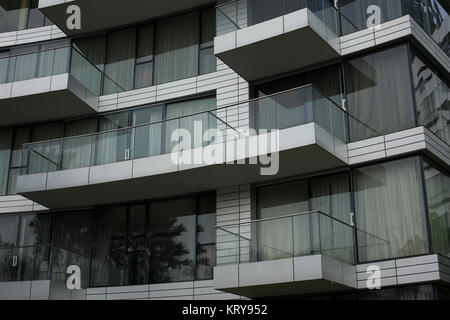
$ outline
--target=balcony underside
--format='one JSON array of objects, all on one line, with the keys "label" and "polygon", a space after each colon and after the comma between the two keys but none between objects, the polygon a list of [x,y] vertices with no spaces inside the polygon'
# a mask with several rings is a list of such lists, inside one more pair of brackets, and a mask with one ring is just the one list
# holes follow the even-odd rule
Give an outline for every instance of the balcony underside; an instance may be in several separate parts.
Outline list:
[{"label": "balcony underside", "polygon": [[58,75],[4,84],[0,84],[0,113],[3,115],[0,118],[0,126],[18,125],[16,124],[53,120],[91,114],[95,114],[98,109],[98,97],[93,94],[68,74]]},{"label": "balcony underside", "polygon": [[[39,9],[66,34],[70,36],[78,34],[87,33],[113,28],[134,23],[141,21],[172,14],[184,11],[188,9],[212,3],[212,0],[172,0],[158,1],[152,0],[148,1],[138,0],[130,0],[126,1],[116,0],[74,0],[70,1],[64,0],[39,0]],[[68,30],[66,21],[69,16],[66,11],[70,5],[78,5],[81,10],[81,30]]]},{"label": "balcony underside", "polygon": [[[234,164],[226,165],[223,160],[219,164],[207,165],[190,165],[173,163],[170,154],[91,167],[39,174],[20,176],[18,180],[18,193],[48,208],[53,209],[86,206],[136,200],[164,197],[210,190],[233,185],[258,182],[300,174],[344,166],[347,161],[347,146],[313,123],[280,131],[280,169],[276,175],[261,175],[261,166],[248,164],[249,155],[239,158],[226,153],[226,144],[220,144],[226,155],[226,162],[233,161],[237,159],[247,159],[247,164],[243,165]],[[258,155],[252,153],[250,158]]]},{"label": "balcony underside", "polygon": [[333,292],[353,289],[357,288],[356,275],[356,267],[323,255],[312,255],[302,257],[250,263],[220,266],[215,267],[214,272],[215,289],[226,292],[253,298],[282,296],[319,293],[324,292]]},{"label": "balcony underside", "polygon": [[306,66],[315,64],[339,57],[339,40],[319,19],[306,8],[287,15],[236,31],[219,36],[215,38],[215,55],[247,81],[252,81],[299,69]]}]

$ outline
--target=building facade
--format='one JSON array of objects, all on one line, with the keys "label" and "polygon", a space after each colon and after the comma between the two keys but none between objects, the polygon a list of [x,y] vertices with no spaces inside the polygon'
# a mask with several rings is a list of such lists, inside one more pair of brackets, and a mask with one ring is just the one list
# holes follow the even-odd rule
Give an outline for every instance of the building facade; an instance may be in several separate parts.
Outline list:
[{"label": "building facade", "polygon": [[0,0],[0,299],[145,300],[182,299],[186,300],[287,299],[398,299],[441,300],[450,298],[450,7],[446,0],[251,0],[218,1],[60,0],[20,1]]}]

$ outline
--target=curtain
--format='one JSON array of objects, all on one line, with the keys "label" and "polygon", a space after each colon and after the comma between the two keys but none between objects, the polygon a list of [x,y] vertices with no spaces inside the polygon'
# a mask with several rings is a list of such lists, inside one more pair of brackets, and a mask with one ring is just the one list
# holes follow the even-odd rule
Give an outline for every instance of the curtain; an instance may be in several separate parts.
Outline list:
[{"label": "curtain", "polygon": [[427,252],[428,248],[424,209],[423,192],[421,181],[420,159],[415,157],[370,166],[354,170],[356,217],[358,232],[358,247],[360,262],[423,254]]},{"label": "curtain", "polygon": [[150,86],[153,84],[153,61],[154,57],[153,53],[154,39],[154,26],[153,24],[141,27],[138,30],[138,47],[136,64],[135,79],[135,88],[140,88]]},{"label": "curtain", "polygon": [[345,225],[325,216],[320,216],[318,223],[313,225],[319,227],[315,232],[320,232],[321,252],[335,258],[353,263],[354,250],[353,243],[353,229],[347,225],[351,224],[350,217],[350,198],[349,183],[347,174],[340,174],[328,177],[313,179],[311,182],[311,209],[320,211],[337,219],[347,224]]},{"label": "curtain", "polygon": [[8,67],[10,58],[9,57],[9,52],[7,51],[2,51],[4,52],[0,52],[0,84],[7,83],[8,81]]},{"label": "curtain", "polygon": [[[314,250],[310,225],[311,215],[303,215],[301,216],[275,219],[256,222],[252,223],[252,238],[257,239],[257,243],[252,246],[257,246],[257,259],[261,261],[279,259],[309,254]],[[257,219],[264,219],[296,214],[309,211],[308,198],[308,188],[307,181],[296,181],[267,187],[262,187],[257,190],[257,204],[258,208],[257,215]]]},{"label": "curtain", "polygon": [[111,33],[108,35],[107,46],[107,60],[105,68],[105,73],[110,79],[105,78],[104,89],[104,94],[110,94],[119,92],[123,90],[132,90],[134,86],[134,75],[136,51],[136,28],[132,28]]},{"label": "curtain", "polygon": [[[133,129],[132,143],[134,154],[134,158],[141,158],[158,155],[162,153],[163,134],[162,133],[162,123],[157,123],[151,125],[141,126],[137,128]],[[132,118],[133,126],[148,124],[162,120],[164,107],[162,106],[155,106],[157,107],[144,108],[133,111]]]},{"label": "curtain", "polygon": [[356,141],[369,138],[375,135],[386,134],[410,128],[415,126],[415,121],[411,86],[409,81],[403,81],[408,77],[409,71],[407,45],[397,47],[351,60],[346,63],[346,73],[348,108],[348,113],[360,121],[350,121],[350,132],[352,141]]},{"label": "curtain", "polygon": [[[99,165],[104,164],[127,160],[126,153],[128,146],[128,129],[118,130],[117,129],[128,127],[128,112],[123,112],[107,116],[102,116],[99,120],[99,134],[96,135],[96,152],[95,165]],[[115,130],[117,131],[101,133],[101,132],[111,130]]]},{"label": "curtain", "polygon": [[84,135],[97,132],[97,121],[96,117],[91,119],[87,119],[69,122],[64,125],[64,137],[74,137],[74,138],[63,140],[62,163],[62,170],[72,169],[86,167],[90,166],[92,158],[92,153],[95,148],[95,143],[96,135],[92,135],[81,137],[75,137],[81,135]]},{"label": "curtain", "polygon": [[0,129],[0,195],[6,195],[7,190],[8,174],[9,167],[10,163],[10,158],[12,146],[12,133],[13,133],[12,129]]},{"label": "curtain", "polygon": [[65,283],[66,279],[66,270],[69,265],[78,265],[81,270],[81,280],[83,288],[87,288],[89,276],[89,263],[91,250],[92,234],[92,217],[90,211],[78,212],[60,213],[54,214],[54,219],[52,231],[52,243],[54,246],[52,249],[52,281],[61,283]]},{"label": "curtain", "polygon": [[[166,114],[166,119],[171,119],[179,117],[186,116],[175,120],[170,120],[165,122],[165,153],[171,153],[173,149],[180,141],[171,141],[172,133],[177,129],[187,129],[191,134],[191,139],[190,144],[192,149],[195,145],[194,138],[198,139],[201,137],[194,137],[194,122],[201,122],[203,128],[202,137],[206,130],[216,128],[218,119],[209,113],[204,111],[212,110],[216,108],[216,98],[202,98],[204,99],[199,99],[180,102],[167,105]],[[193,116],[187,116],[198,112],[203,112],[203,113]],[[204,147],[208,142],[203,142]]]},{"label": "curtain", "polygon": [[115,206],[117,207],[100,208],[95,210],[94,248],[92,262],[91,285],[94,287],[103,286],[126,285],[124,269],[125,236],[126,226],[126,206]]},{"label": "curtain", "polygon": [[38,58],[39,54],[37,52],[40,46],[34,45],[29,45],[31,46],[22,47],[10,50],[11,55],[17,55],[14,57],[10,58],[9,68],[8,70],[9,74],[8,76],[11,82],[28,80],[36,77],[37,71]]},{"label": "curtain", "polygon": [[197,13],[194,13],[160,22],[156,26],[156,45],[155,68],[155,80],[156,84],[164,83],[194,76],[198,73],[199,27],[199,18]]},{"label": "curtain", "polygon": [[428,210],[431,228],[433,248],[434,252],[450,257],[450,177],[427,163],[423,162],[425,180],[427,199]]}]

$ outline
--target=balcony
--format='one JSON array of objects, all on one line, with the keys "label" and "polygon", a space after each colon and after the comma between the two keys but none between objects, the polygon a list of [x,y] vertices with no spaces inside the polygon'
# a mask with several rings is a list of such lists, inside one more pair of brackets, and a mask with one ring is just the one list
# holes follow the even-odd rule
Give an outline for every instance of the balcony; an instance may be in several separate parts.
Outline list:
[{"label": "balcony", "polygon": [[[7,126],[31,122],[46,121],[83,115],[94,114],[98,111],[98,99],[102,82],[102,72],[89,62],[76,49],[69,46],[63,46],[37,51],[0,57],[0,105],[2,116],[0,120],[0,126]],[[119,86],[115,84],[116,91],[123,91]]]},{"label": "balcony", "polygon": [[[83,33],[88,33],[134,23],[162,16],[174,14],[183,11],[200,6],[211,4],[212,0],[177,0],[153,1],[131,0],[128,1],[114,0],[39,0],[39,9],[68,36],[71,36]],[[67,28],[66,22],[68,18],[67,9],[70,5],[76,5],[80,7],[81,11],[81,30],[71,30]]]},{"label": "balcony", "polygon": [[268,77],[339,57],[340,53],[339,40],[339,15],[337,9],[327,0],[313,0],[288,2],[281,0],[279,8],[291,8],[279,11],[277,17],[268,17],[259,12],[256,2],[247,7],[247,0],[237,0],[216,7],[216,24],[215,55],[246,80],[250,81]]},{"label": "balcony", "polygon": [[252,222],[217,227],[216,262],[214,273],[215,289],[252,298],[337,291],[357,288],[356,277],[354,237],[354,227],[326,214],[318,211],[251,221]]},{"label": "balcony", "polygon": [[[343,166],[347,163],[347,135],[345,112],[311,85],[217,109],[122,129],[29,144],[24,145],[23,170],[18,179],[17,193],[35,201],[49,208],[64,208],[169,196],[215,189],[224,186],[254,182]],[[253,131],[241,132],[227,123],[227,110],[246,109],[254,120]],[[276,171],[277,160],[274,156],[271,164],[257,162],[258,158],[271,153],[279,156],[279,170]],[[273,172],[263,173],[264,169],[272,165]],[[181,137],[178,128],[191,136]],[[183,142],[181,149],[178,142]]]},{"label": "balcony", "polygon": [[90,253],[79,253],[52,245],[41,245],[37,246],[9,247],[0,248],[0,299],[13,299],[23,300],[34,299],[42,300],[57,299],[83,299],[83,291],[76,290],[72,292],[68,291],[66,286],[67,272],[67,267],[71,265],[79,265],[81,272],[81,288],[87,288],[89,281],[89,277]]}]

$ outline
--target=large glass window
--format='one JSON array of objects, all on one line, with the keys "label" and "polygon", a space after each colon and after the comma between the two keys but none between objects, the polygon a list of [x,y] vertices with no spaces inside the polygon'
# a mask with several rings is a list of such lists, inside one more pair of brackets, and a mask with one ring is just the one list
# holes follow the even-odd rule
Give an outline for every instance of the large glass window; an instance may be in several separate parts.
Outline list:
[{"label": "large glass window", "polygon": [[448,56],[450,56],[450,40],[449,35],[450,29],[448,12],[443,5],[444,1],[432,0],[406,0],[406,10],[422,28],[426,32],[435,40]]},{"label": "large glass window", "polygon": [[432,243],[434,252],[450,257],[450,177],[425,161],[424,160],[423,166],[426,190],[428,210],[431,229]]},{"label": "large glass window", "polygon": [[155,83],[158,84],[190,77],[195,76],[198,72],[198,52],[199,20],[198,13],[195,13],[159,22],[156,27],[156,44],[155,67]]},{"label": "large glass window", "polygon": [[353,247],[344,244],[352,244],[352,233],[348,231],[349,226],[335,222],[330,218],[320,217],[316,214],[299,215],[292,219],[270,219],[277,217],[306,213],[310,211],[319,211],[343,222],[349,224],[350,220],[350,197],[348,177],[346,173],[319,178],[282,183],[258,188],[256,192],[257,202],[257,219],[267,219],[253,225],[252,234],[257,234],[257,242],[258,260],[270,260],[310,254],[314,254],[317,250],[321,249],[329,255],[338,257],[342,259],[353,259]]},{"label": "large glass window", "polygon": [[96,286],[130,285],[137,284],[173,282],[193,280],[211,279],[213,267],[215,263],[215,210],[216,202],[214,194],[202,195],[155,201],[133,205],[114,206],[95,209],[94,249],[92,264],[92,276],[91,285]]},{"label": "large glass window", "polygon": [[38,9],[38,0],[0,0],[0,33],[28,29],[50,25],[53,23]]},{"label": "large glass window", "polygon": [[450,134],[449,130],[450,118],[450,89],[447,81],[437,73],[428,61],[419,56],[415,50],[411,50],[411,65],[417,108],[417,123],[424,126],[448,143],[450,143]]},{"label": "large glass window", "polygon": [[412,92],[410,78],[410,69],[408,61],[408,49],[407,45],[403,45],[351,60],[345,63],[347,91],[348,111],[356,120],[350,119],[349,127],[351,140],[356,141],[410,128],[415,127],[415,121]]},{"label": "large glass window", "polygon": [[423,189],[421,175],[421,167],[420,158],[416,157],[400,160],[392,161],[360,168],[353,171],[354,181],[354,195],[355,199],[359,259],[362,262],[428,253],[428,245],[425,218],[425,205],[423,199]]},{"label": "large glass window", "polygon": [[74,40],[75,46],[106,75],[103,81],[103,94],[108,94],[151,86],[211,72],[216,71],[216,59],[214,53],[215,17],[215,8],[210,8],[158,21],[152,24],[111,32],[101,36]]}]

